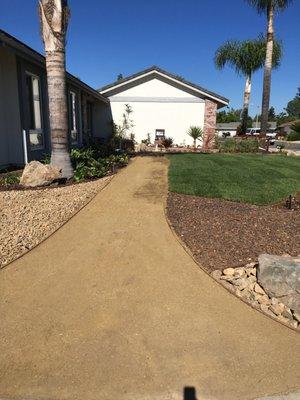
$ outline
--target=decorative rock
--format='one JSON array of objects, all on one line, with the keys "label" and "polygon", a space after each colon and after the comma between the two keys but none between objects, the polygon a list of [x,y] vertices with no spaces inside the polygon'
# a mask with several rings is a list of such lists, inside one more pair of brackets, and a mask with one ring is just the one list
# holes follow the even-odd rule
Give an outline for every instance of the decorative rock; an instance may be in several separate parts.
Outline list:
[{"label": "decorative rock", "polygon": [[294,328],[298,328],[298,324],[299,325],[297,321],[296,320],[292,320],[288,322],[290,323],[289,324]]},{"label": "decorative rock", "polygon": [[284,304],[280,303],[279,304],[273,305],[270,306],[270,310],[275,314],[277,315],[281,315],[285,309],[285,308]]},{"label": "decorative rock", "polygon": [[216,270],[212,271],[211,275],[214,279],[219,280],[221,279],[222,273],[220,270]]},{"label": "decorative rock", "polygon": [[285,308],[282,313],[282,315],[285,319],[286,318],[290,320],[293,320],[293,314],[292,314],[290,309],[286,308]]},{"label": "decorative rock", "polygon": [[61,172],[58,168],[54,166],[49,164],[45,165],[37,161],[32,161],[26,165],[24,169],[20,180],[20,184],[26,187],[30,187],[45,186],[51,184],[55,180],[61,177]]},{"label": "decorative rock", "polygon": [[235,269],[233,268],[227,268],[223,270],[223,273],[224,275],[233,276],[235,272]]},{"label": "decorative rock", "polygon": [[246,268],[246,272],[248,276],[256,276],[256,268]]},{"label": "decorative rock", "polygon": [[245,269],[241,267],[240,268],[236,268],[234,271],[234,276],[238,278],[240,278],[246,275]]},{"label": "decorative rock", "polygon": [[259,294],[264,295],[266,294],[262,287],[257,283],[254,285],[254,291]]},{"label": "decorative rock", "polygon": [[233,281],[233,284],[239,288],[241,290],[245,289],[248,285],[247,279],[243,278],[240,278]]},{"label": "decorative rock", "polygon": [[270,305],[271,301],[270,303],[270,300],[267,295],[263,295],[258,298],[258,302],[261,304],[268,305]]},{"label": "decorative rock", "polygon": [[300,313],[294,312],[293,311],[293,316],[300,324]]},{"label": "decorative rock", "polygon": [[298,313],[300,313],[300,263],[298,258],[277,256],[268,255],[268,254],[259,255],[258,281],[264,288],[267,294],[272,297],[280,297],[280,299],[284,304]]}]

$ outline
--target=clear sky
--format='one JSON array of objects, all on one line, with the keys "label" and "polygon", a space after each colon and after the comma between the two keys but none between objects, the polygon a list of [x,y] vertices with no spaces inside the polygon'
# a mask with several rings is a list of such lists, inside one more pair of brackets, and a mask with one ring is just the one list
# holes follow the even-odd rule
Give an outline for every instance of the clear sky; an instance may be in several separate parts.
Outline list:
[{"label": "clear sky", "polygon": [[[69,71],[93,87],[98,88],[115,80],[119,72],[126,76],[146,68],[154,64],[229,98],[233,107],[240,108],[244,86],[244,78],[238,77],[233,70],[227,68],[221,72],[215,69],[213,59],[216,48],[228,39],[240,39],[253,38],[265,31],[266,21],[265,15],[260,16],[243,0],[129,0],[125,1],[117,0],[69,0],[71,15],[68,35],[67,56],[67,67]],[[282,40],[284,47],[284,56],[281,67],[273,73],[271,103],[279,113],[296,93],[297,88],[300,84],[300,0],[295,0],[293,4],[283,13],[276,17],[275,26],[277,38]],[[43,52],[43,47],[39,33],[39,24],[37,10],[37,0],[0,0],[0,28],[8,32],[38,51]],[[262,78],[262,70],[254,75],[250,114],[255,114],[261,102]]]}]

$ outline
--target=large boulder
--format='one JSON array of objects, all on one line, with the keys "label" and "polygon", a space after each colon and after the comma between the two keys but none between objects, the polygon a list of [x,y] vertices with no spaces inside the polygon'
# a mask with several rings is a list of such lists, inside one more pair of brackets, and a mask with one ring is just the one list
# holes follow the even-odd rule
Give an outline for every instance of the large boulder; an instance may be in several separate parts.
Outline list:
[{"label": "large boulder", "polygon": [[263,254],[259,256],[259,264],[257,272],[257,277],[258,281],[265,291],[270,297],[276,297],[284,304],[293,310],[297,313],[300,313],[300,258],[298,257],[267,255],[269,254]]},{"label": "large boulder", "polygon": [[61,172],[59,168],[55,166],[48,164],[43,164],[37,161],[32,161],[26,165],[24,169],[20,180],[20,184],[26,187],[30,187],[45,186],[51,184],[55,180],[61,177]]}]

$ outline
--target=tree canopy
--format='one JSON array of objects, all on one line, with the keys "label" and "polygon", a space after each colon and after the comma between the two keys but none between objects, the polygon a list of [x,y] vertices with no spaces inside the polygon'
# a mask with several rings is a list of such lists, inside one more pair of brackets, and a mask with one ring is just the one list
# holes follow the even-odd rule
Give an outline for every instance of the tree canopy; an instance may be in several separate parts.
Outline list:
[{"label": "tree canopy", "polygon": [[299,118],[300,118],[300,86],[296,95],[292,100],[288,102],[287,106],[285,109],[287,113],[290,117]]},{"label": "tree canopy", "polygon": [[275,11],[283,11],[294,1],[292,0],[246,0],[249,4],[255,8],[259,13],[263,13],[267,12],[267,11],[271,4],[272,4]]},{"label": "tree canopy", "polygon": [[[266,38],[261,34],[257,39],[242,41],[235,40],[226,42],[225,44],[219,47],[215,55],[215,64],[218,69],[222,69],[226,64],[234,68],[239,75],[250,76],[264,65],[266,49]],[[276,41],[274,42],[273,63],[273,69],[279,66],[282,55],[282,47],[280,42]]]}]

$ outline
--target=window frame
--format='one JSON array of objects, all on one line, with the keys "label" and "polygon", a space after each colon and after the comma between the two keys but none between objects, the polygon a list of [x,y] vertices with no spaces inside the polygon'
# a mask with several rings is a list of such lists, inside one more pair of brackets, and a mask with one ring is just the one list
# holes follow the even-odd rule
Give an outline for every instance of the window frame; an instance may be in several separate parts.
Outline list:
[{"label": "window frame", "polygon": [[[29,126],[31,125],[29,122],[28,131],[28,137],[30,149],[32,151],[37,151],[44,150],[46,146],[45,145],[45,133],[44,124],[43,107],[42,84],[42,80],[40,76],[25,69],[25,81],[29,76],[31,79],[31,97],[29,100],[28,86],[26,81],[26,90],[27,98],[26,98],[28,109],[30,121],[31,121],[33,116],[34,124],[36,124],[36,119],[34,101],[35,101],[33,93],[33,78],[37,79],[38,83],[38,87],[39,97],[38,99],[39,103],[39,115],[41,128],[35,128],[33,129]],[[42,137],[42,144],[38,145],[33,145],[30,138],[32,134],[40,134]],[[30,105],[28,100],[33,101]]]},{"label": "window frame", "polygon": [[[71,145],[78,145],[79,141],[79,117],[78,113],[79,107],[79,98],[78,93],[74,90],[70,89],[69,91],[70,115],[70,141]],[[76,139],[72,138],[74,133],[76,135]]]}]

